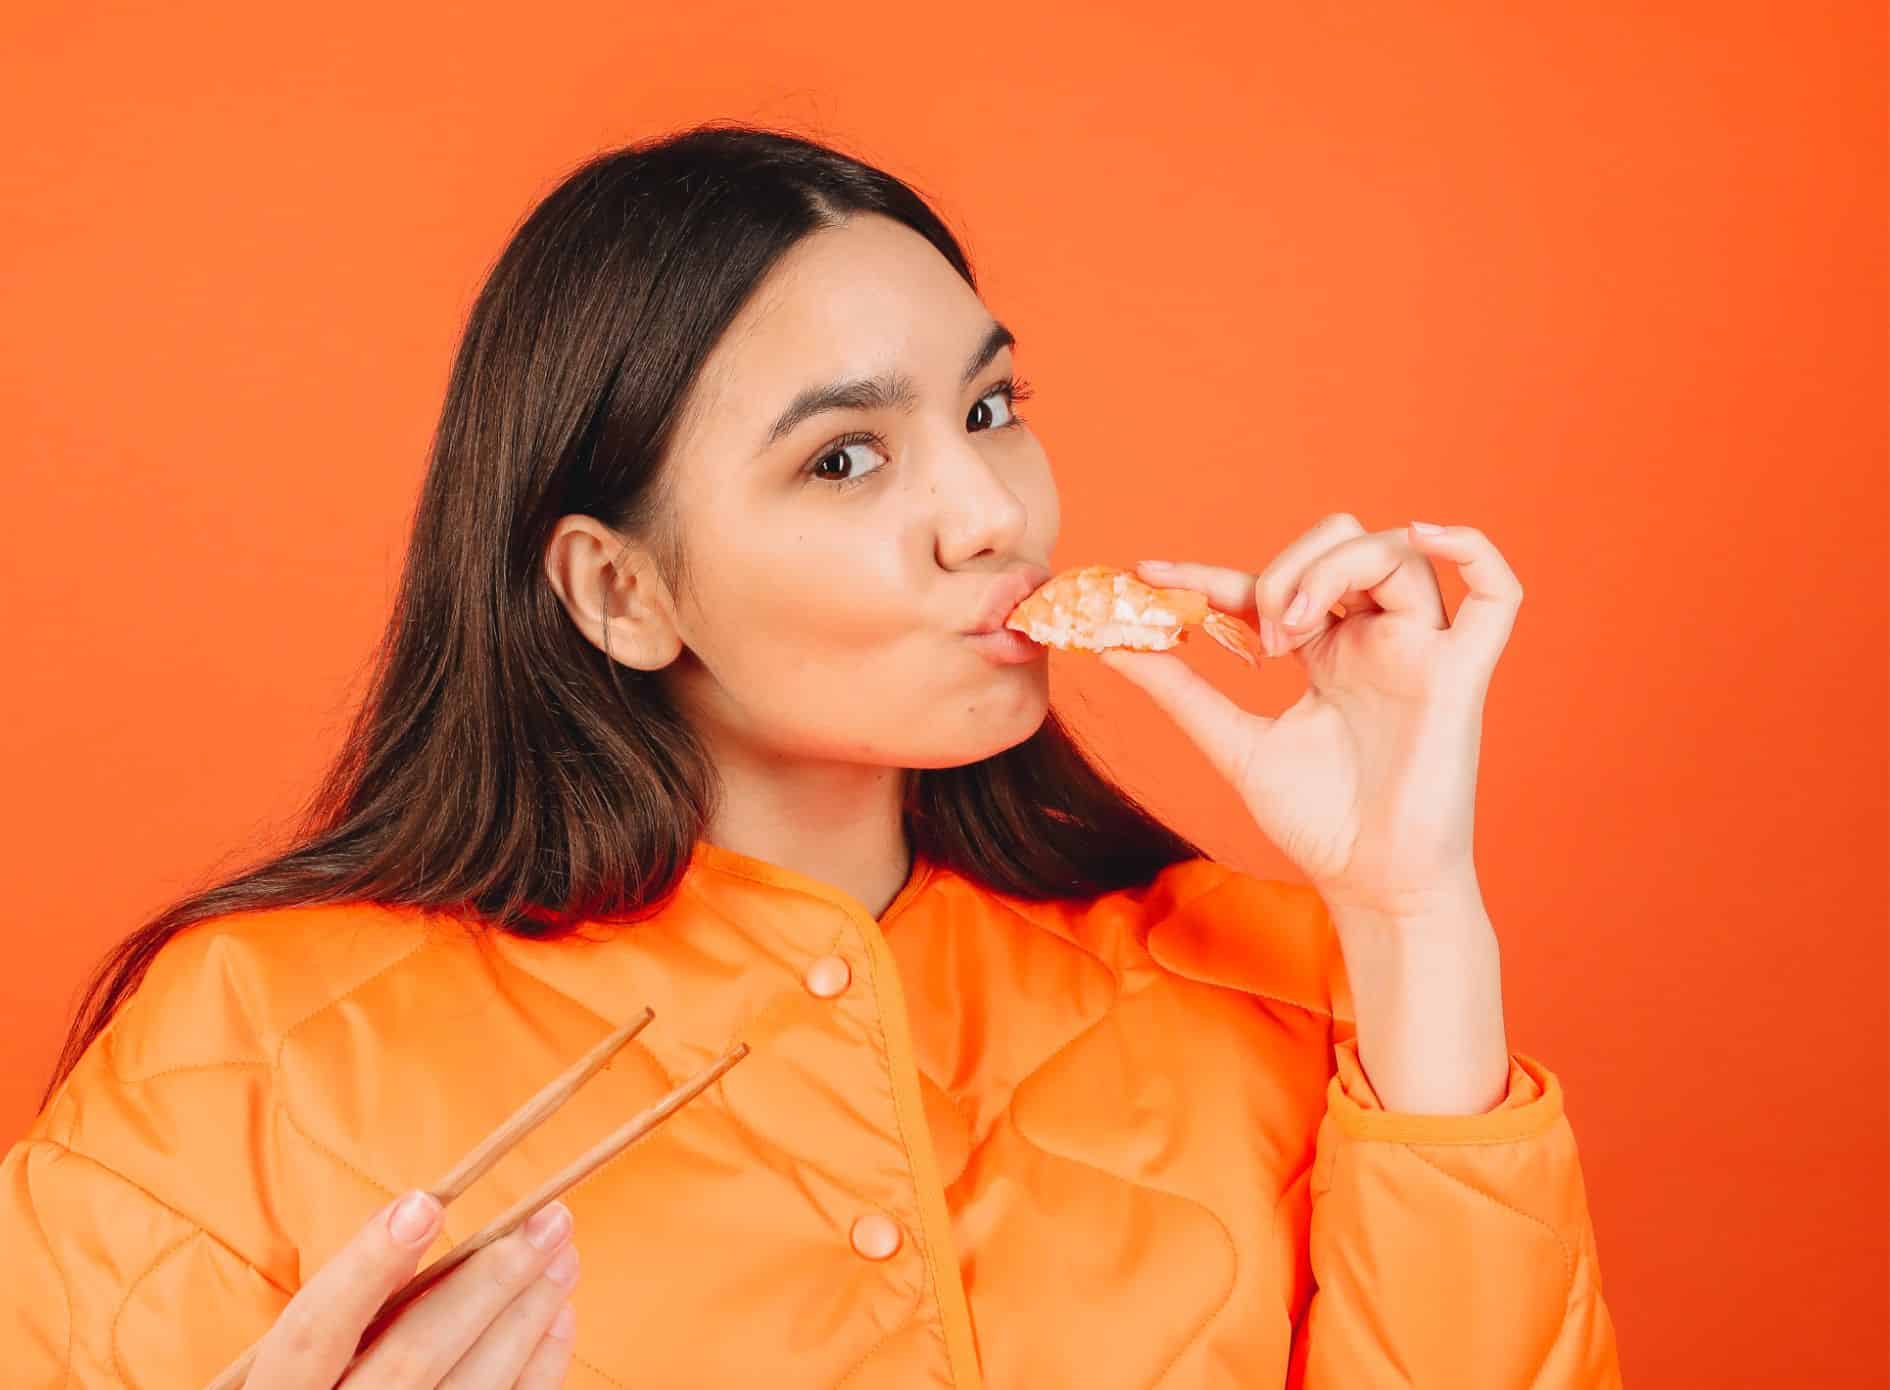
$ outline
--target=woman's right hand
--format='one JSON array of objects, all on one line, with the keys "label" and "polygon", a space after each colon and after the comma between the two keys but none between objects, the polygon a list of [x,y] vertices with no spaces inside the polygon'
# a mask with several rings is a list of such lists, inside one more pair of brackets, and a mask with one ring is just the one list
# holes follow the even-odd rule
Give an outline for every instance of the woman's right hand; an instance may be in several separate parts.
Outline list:
[{"label": "woman's right hand", "polygon": [[566,1302],[579,1272],[570,1214],[562,1202],[549,1203],[518,1229],[478,1250],[394,1317],[342,1379],[362,1335],[385,1301],[416,1273],[419,1257],[438,1231],[440,1206],[431,1196],[417,1195],[423,1220],[416,1228],[403,1224],[401,1202],[388,1203],[298,1290],[260,1342],[244,1390],[517,1390],[558,1390],[573,1356],[574,1317]]}]

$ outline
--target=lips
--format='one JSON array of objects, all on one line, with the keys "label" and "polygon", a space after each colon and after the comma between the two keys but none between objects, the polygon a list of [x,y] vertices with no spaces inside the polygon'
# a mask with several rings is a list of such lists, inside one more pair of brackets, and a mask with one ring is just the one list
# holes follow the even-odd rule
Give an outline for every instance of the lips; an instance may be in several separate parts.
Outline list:
[{"label": "lips", "polygon": [[1053,571],[1038,565],[1016,566],[998,576],[987,591],[976,622],[965,631],[972,634],[993,632],[1001,629],[1004,620],[1021,601],[1050,578]]}]

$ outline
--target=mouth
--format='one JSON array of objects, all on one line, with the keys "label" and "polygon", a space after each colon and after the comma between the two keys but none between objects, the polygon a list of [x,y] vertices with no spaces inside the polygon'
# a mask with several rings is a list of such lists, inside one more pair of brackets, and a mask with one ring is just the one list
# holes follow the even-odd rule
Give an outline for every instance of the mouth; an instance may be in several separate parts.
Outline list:
[{"label": "mouth", "polygon": [[1006,571],[995,579],[986,593],[977,621],[964,631],[969,635],[989,634],[1003,630],[1004,620],[1021,601],[1052,577],[1052,571],[1040,565],[1021,565]]}]

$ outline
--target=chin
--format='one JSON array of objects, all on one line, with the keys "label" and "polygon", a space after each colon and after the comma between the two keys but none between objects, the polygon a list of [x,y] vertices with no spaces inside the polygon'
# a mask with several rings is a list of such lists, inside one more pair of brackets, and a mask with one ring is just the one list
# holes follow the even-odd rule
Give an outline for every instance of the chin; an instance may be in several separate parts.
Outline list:
[{"label": "chin", "polygon": [[963,766],[993,757],[1029,739],[1043,724],[1050,709],[1047,680],[1033,683],[1017,682],[1018,699],[1001,701],[985,699],[958,707],[958,717],[951,728],[941,727],[942,721],[933,721],[932,732],[941,739],[950,738],[950,747],[940,748],[937,743],[908,755],[906,766],[940,768]]}]

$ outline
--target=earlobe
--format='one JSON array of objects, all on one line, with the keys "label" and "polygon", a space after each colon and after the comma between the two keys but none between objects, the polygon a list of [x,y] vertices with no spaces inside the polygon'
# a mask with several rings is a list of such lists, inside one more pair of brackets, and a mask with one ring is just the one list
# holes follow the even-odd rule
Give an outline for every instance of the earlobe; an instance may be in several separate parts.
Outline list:
[{"label": "earlobe", "polygon": [[681,641],[661,605],[652,603],[648,592],[634,579],[617,585],[609,582],[617,574],[613,565],[605,572],[596,588],[598,602],[593,609],[593,621],[599,636],[596,643],[612,661],[640,670],[659,670],[674,661],[681,648]]}]

